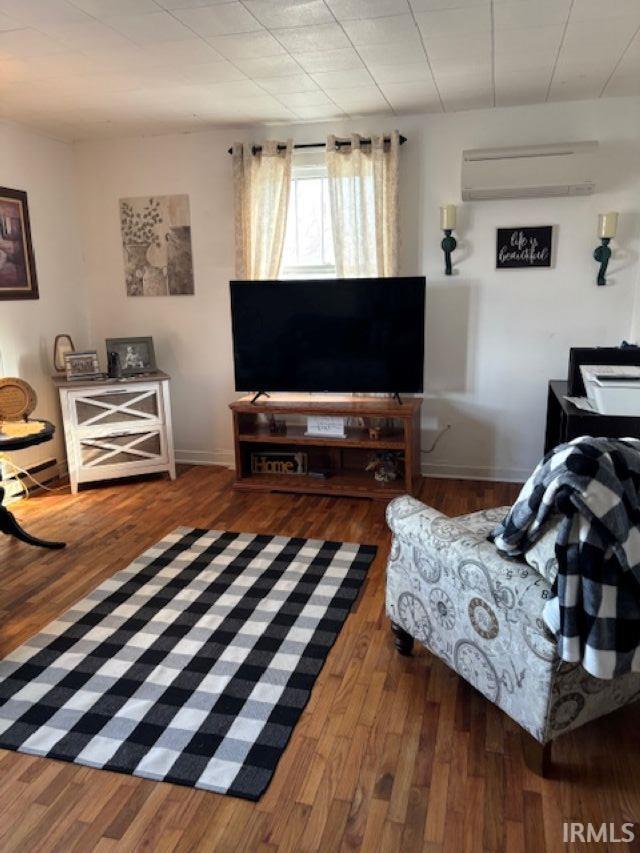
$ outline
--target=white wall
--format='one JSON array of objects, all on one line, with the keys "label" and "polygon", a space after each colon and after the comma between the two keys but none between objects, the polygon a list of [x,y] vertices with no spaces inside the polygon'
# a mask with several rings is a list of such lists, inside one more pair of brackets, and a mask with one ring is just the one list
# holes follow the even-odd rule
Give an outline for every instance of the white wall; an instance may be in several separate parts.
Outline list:
[{"label": "white wall", "polygon": [[[90,322],[92,346],[96,347],[104,364],[106,337],[153,335],[158,367],[170,373],[176,447],[180,461],[232,464],[229,403],[234,397],[228,281],[234,276],[234,233],[231,158],[226,152],[235,139],[242,139],[242,134],[231,130],[202,133],[128,139],[82,144],[77,147],[77,173],[81,199],[84,250],[90,290]],[[125,290],[118,201],[121,197],[183,193],[189,194],[194,265],[195,296],[127,297]]]},{"label": "white wall", "polygon": [[86,287],[83,279],[79,229],[76,210],[74,154],[72,146],[5,123],[0,123],[0,186],[27,191],[36,270],[40,296],[38,300],[0,301],[0,352],[3,364],[0,375],[22,377],[36,389],[39,402],[34,415],[54,421],[58,429],[53,442],[13,454],[14,461],[21,465],[51,458],[64,459],[62,434],[56,393],[51,382],[53,342],[57,333],[69,333],[78,349],[87,345]]},{"label": "white wall", "polygon": [[[410,140],[402,149],[401,214],[401,272],[427,275],[427,347],[423,445],[427,446],[444,423],[453,425],[427,460],[427,470],[436,474],[523,479],[542,453],[547,379],[565,377],[569,346],[612,345],[635,333],[632,322],[638,269],[640,218],[640,98],[554,104],[452,114],[385,119],[370,117],[358,122],[260,129],[244,138],[293,137],[295,141],[318,141],[328,132],[377,131],[398,127]],[[153,334],[160,366],[172,374],[176,445],[182,459],[229,462],[232,445],[227,402],[234,397],[227,283],[233,272],[233,238],[231,166],[226,150],[239,133],[218,131],[196,134],[79,144],[77,154],[93,345],[102,349],[105,336]],[[600,140],[601,191],[589,198],[541,199],[461,204],[454,277],[444,277],[438,218],[440,203],[460,202],[460,161],[463,148],[596,138]],[[126,298],[124,287],[117,204],[119,197],[173,192],[190,194],[196,286],[195,297]],[[495,271],[495,227],[543,224],[556,225],[557,250],[552,270]],[[597,213],[608,209],[621,211],[620,226],[606,289],[595,286],[596,265],[591,256],[596,244]]]}]

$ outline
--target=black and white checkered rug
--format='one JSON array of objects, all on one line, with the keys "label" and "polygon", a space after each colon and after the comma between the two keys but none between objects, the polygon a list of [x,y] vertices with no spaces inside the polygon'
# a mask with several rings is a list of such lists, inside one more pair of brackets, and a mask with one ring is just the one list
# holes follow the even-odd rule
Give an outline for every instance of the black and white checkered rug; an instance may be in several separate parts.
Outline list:
[{"label": "black and white checkered rug", "polygon": [[348,613],[377,549],[373,546],[284,537],[179,528],[149,550],[0,662],[0,747],[258,800],[268,784],[327,655]]}]

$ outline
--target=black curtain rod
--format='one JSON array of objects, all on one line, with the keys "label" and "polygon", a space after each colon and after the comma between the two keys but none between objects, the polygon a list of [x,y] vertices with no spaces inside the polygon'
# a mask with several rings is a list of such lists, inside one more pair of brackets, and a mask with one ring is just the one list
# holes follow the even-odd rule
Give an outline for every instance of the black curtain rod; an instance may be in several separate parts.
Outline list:
[{"label": "black curtain rod", "polygon": [[[326,142],[316,143],[296,144],[292,147],[295,149],[326,148]],[[352,145],[350,140],[336,140],[336,147],[338,148]],[[263,150],[261,145],[254,145],[252,148],[252,153],[255,154]],[[366,145],[371,144],[371,138],[363,138],[360,143]],[[404,144],[407,140],[406,136],[400,135],[399,139],[400,145]],[[286,150],[286,145],[277,145],[277,151]],[[385,142],[390,141],[390,137],[384,137]],[[232,154],[233,149],[229,148],[227,153]]]}]

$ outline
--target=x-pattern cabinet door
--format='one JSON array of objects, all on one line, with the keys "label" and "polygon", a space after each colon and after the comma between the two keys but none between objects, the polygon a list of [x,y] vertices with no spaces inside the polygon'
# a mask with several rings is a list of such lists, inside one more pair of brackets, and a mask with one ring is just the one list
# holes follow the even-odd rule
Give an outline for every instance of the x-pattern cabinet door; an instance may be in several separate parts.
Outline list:
[{"label": "x-pattern cabinet door", "polygon": [[69,383],[60,386],[60,396],[64,423],[69,475],[72,491],[76,492],[79,483],[153,472],[167,471],[175,479],[175,466],[168,378],[164,375],[159,381],[127,380],[120,385],[108,380],[76,389]]},{"label": "x-pattern cabinet door", "polygon": [[139,386],[123,389],[106,389],[73,393],[71,414],[76,428],[83,429],[97,427],[158,424],[162,422],[162,409],[159,385],[137,385]]}]

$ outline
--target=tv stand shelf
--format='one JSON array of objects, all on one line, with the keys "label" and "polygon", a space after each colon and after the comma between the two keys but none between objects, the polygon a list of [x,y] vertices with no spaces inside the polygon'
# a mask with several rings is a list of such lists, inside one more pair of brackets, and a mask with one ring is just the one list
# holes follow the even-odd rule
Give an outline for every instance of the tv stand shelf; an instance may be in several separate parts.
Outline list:
[{"label": "tv stand shelf", "polygon": [[[420,479],[420,417],[422,398],[407,398],[401,403],[389,397],[354,397],[347,395],[276,394],[252,402],[252,396],[247,396],[230,404],[233,417],[236,475],[234,488],[241,490],[268,491],[363,497],[387,501],[400,494],[416,494]],[[305,452],[308,456],[310,468],[321,468],[327,472],[327,478],[314,477],[307,474],[253,474],[251,468],[251,454],[260,450]],[[377,438],[371,438],[367,426],[347,426],[345,438],[305,435],[304,417],[313,414],[368,419],[386,419],[391,426]],[[366,465],[376,451],[397,453],[404,458],[398,479],[388,482],[375,481],[373,471],[366,471]],[[297,423],[287,421],[287,433],[271,433],[267,420],[272,415],[287,419],[295,416]]]}]

